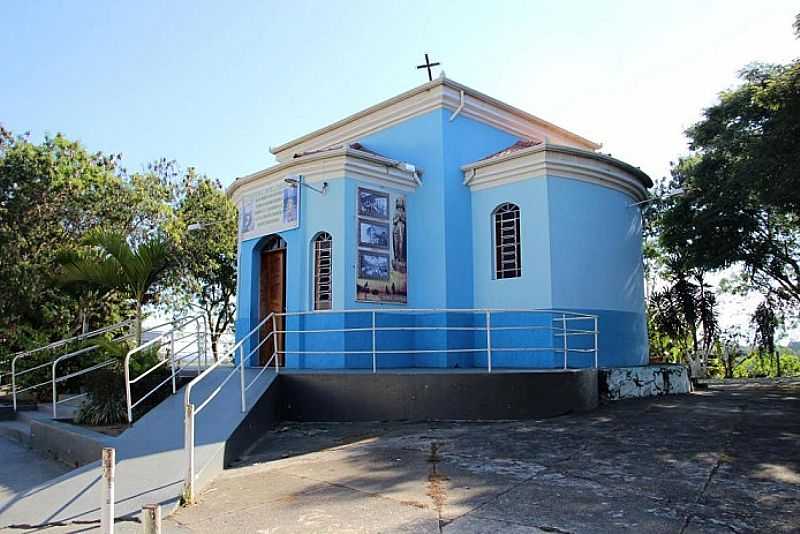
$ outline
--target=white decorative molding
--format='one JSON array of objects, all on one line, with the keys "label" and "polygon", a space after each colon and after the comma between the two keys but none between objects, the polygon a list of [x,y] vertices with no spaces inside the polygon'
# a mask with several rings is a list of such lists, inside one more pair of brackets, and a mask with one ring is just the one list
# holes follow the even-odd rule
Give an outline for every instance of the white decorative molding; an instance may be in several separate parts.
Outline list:
[{"label": "white decorative molding", "polygon": [[348,177],[366,181],[408,192],[414,191],[421,182],[418,175],[420,168],[415,171],[406,170],[402,162],[345,146],[341,148],[312,154],[281,163],[260,171],[237,179],[227,188],[227,193],[236,204],[241,196],[254,189],[275,181],[283,180],[288,173],[302,175],[305,183],[315,183]]},{"label": "white decorative molding", "polygon": [[560,144],[588,150],[598,150],[601,145],[584,138],[537,117],[449,79],[439,78],[433,81],[375,105],[318,130],[269,150],[281,161],[288,161],[296,154],[339,144],[357,141],[370,134],[439,108],[455,111],[461,105],[461,91],[464,91],[464,105],[460,114],[522,138],[542,138]]},{"label": "white decorative molding", "polygon": [[559,145],[541,144],[496,158],[475,162],[461,167],[464,174],[464,183],[475,191],[508,184],[543,176],[555,176],[590,182],[626,193],[636,201],[647,199],[647,188],[653,185],[648,176],[640,170],[616,159],[592,152]]}]

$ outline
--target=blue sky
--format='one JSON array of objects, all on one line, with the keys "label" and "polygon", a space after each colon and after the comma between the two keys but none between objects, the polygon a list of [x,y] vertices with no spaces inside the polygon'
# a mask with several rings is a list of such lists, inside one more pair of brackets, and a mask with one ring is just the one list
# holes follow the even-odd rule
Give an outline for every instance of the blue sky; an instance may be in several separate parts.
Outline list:
[{"label": "blue sky", "polygon": [[[785,62],[800,55],[800,42],[793,37],[791,24],[800,8],[795,1],[538,1],[429,2],[347,1],[237,2],[186,1],[152,2],[2,1],[0,7],[0,122],[17,132],[31,131],[35,140],[57,131],[82,141],[89,149],[123,153],[126,167],[139,171],[147,162],[164,156],[230,183],[235,177],[267,167],[274,161],[268,149],[427,81],[424,73],[415,69],[427,51],[440,62],[449,77],[604,144],[603,151],[637,165],[657,180],[686,148],[682,131],[698,118],[702,108],[713,103],[719,91],[736,83],[736,72],[750,61]],[[745,322],[754,302],[725,297],[726,323]]]},{"label": "blue sky", "polygon": [[657,179],[686,147],[681,133],[721,89],[734,83],[736,71],[751,60],[784,61],[800,54],[800,43],[792,38],[791,23],[798,8],[795,1],[743,2],[534,2],[320,2],[70,2],[5,0],[0,6],[0,122],[18,132],[30,130],[35,137],[60,131],[94,149],[122,153],[132,171],[159,157],[173,158],[229,183],[235,177],[272,164],[268,149],[426,81],[424,73],[414,69],[426,51],[442,62],[448,76],[602,143],[604,150],[642,167]]}]

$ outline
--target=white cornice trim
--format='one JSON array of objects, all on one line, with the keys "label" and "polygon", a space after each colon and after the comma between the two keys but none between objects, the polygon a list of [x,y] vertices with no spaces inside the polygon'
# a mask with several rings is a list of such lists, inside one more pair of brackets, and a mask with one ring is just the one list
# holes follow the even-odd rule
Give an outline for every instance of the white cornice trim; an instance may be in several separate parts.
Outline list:
[{"label": "white cornice trim", "polygon": [[552,142],[588,150],[597,150],[602,146],[542,119],[447,78],[440,78],[368,108],[325,127],[276,147],[269,149],[279,161],[288,161],[296,154],[338,144],[357,141],[370,134],[439,108],[444,108],[455,111],[461,103],[460,92],[464,91],[464,105],[461,114],[522,138],[546,139]]},{"label": "white cornice trim", "polygon": [[405,169],[402,162],[345,146],[341,148],[309,155],[278,164],[258,172],[238,178],[227,188],[226,193],[236,203],[243,194],[269,183],[284,179],[288,173],[302,175],[306,183],[320,182],[337,178],[350,177],[370,181],[405,191],[413,191],[420,183],[421,170],[411,171]]},{"label": "white cornice trim", "polygon": [[480,161],[463,166],[465,184],[475,191],[512,183],[543,176],[556,176],[584,181],[608,187],[628,194],[636,201],[644,200],[647,196],[647,188],[653,185],[649,177],[640,170],[616,159],[592,152],[579,150],[569,147],[541,144],[493,159]]}]

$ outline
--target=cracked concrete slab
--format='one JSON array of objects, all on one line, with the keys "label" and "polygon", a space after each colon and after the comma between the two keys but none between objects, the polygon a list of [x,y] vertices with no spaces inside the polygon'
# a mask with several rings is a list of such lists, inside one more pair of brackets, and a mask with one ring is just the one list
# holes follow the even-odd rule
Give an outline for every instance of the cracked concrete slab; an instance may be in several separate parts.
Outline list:
[{"label": "cracked concrete slab", "polygon": [[716,384],[690,395],[616,401],[591,413],[538,420],[487,423],[443,422],[411,423],[286,423],[263,437],[233,468],[223,473],[200,498],[200,504],[182,509],[164,522],[166,533],[416,532],[471,533],[578,533],[659,532],[681,534],[710,533],[800,533],[800,379]]}]

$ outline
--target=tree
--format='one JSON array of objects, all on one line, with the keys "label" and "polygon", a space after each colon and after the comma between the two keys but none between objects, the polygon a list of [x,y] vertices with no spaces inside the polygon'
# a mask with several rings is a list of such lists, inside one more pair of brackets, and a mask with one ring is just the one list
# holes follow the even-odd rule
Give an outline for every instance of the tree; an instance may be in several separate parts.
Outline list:
[{"label": "tree", "polygon": [[670,286],[652,292],[648,301],[648,328],[650,332],[651,353],[661,359],[689,363],[695,375],[706,374],[709,356],[714,348],[718,335],[718,326],[715,295],[704,281],[701,273],[688,273],[674,270]]},{"label": "tree", "polygon": [[106,324],[118,321],[124,310],[119,299],[99,299],[96,294],[86,293],[80,298],[55,286],[51,278],[58,250],[62,247],[77,244],[87,230],[96,226],[101,222],[109,228],[129,228],[131,211],[136,207],[130,205],[125,182],[118,167],[118,156],[87,152],[81,145],[62,136],[48,137],[40,144],[32,144],[26,136],[15,136],[0,126],[0,261],[0,352],[13,352],[23,349],[30,343],[43,343],[71,335],[90,325]]},{"label": "tree", "polygon": [[780,354],[776,349],[775,338],[776,332],[781,323],[778,315],[775,311],[772,299],[768,296],[765,300],[758,305],[752,317],[752,321],[755,331],[755,346],[760,357],[765,354],[770,358],[774,356],[776,363],[777,376],[781,376]]},{"label": "tree", "polygon": [[724,378],[730,379],[734,377],[734,370],[746,359],[748,355],[742,348],[742,334],[738,330],[732,329],[721,333],[717,346],[717,356],[722,369]]},{"label": "tree", "polygon": [[130,245],[123,234],[111,231],[100,230],[89,233],[83,242],[90,250],[67,253],[62,256],[62,269],[58,279],[63,285],[86,284],[132,299],[135,305],[136,323],[136,343],[141,345],[142,335],[143,306],[154,299],[154,290],[172,264],[174,255],[169,242],[161,236],[155,236],[135,247]]},{"label": "tree", "polygon": [[658,219],[661,243],[667,250],[680,253],[690,267],[712,270],[741,265],[746,287],[770,294],[794,307],[800,305],[800,60],[786,65],[751,65],[741,72],[742,85],[721,94],[719,103],[705,110],[702,120],[687,130],[692,154],[682,159],[673,169],[671,186],[679,186],[688,192],[685,196],[671,199]]},{"label": "tree", "polygon": [[[185,174],[180,187],[174,223],[169,230],[177,248],[178,266],[172,278],[173,289],[170,300],[175,309],[184,311],[193,308],[200,308],[209,326],[213,354],[217,359],[219,339],[232,325],[235,310],[237,235],[237,210],[225,194],[219,182],[197,174],[191,167]],[[200,226],[194,231],[189,230],[190,225]]]}]

